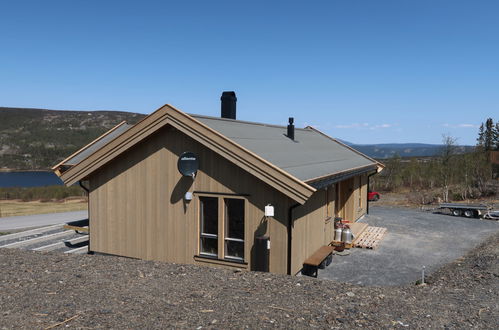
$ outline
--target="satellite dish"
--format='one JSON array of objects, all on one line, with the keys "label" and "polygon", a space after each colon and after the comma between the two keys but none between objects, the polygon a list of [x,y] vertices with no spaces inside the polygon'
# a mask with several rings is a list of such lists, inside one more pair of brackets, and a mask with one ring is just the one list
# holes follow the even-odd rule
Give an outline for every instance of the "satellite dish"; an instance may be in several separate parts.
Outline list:
[{"label": "satellite dish", "polygon": [[198,156],[192,152],[185,152],[180,155],[177,165],[179,171],[182,175],[187,176],[194,178],[198,169],[199,169],[199,163]]}]

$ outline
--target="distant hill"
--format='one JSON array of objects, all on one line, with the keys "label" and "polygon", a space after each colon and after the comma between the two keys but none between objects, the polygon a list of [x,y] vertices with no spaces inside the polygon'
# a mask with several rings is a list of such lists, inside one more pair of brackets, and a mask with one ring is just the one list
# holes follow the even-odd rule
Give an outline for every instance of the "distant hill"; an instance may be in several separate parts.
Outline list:
[{"label": "distant hill", "polygon": [[0,107],[0,168],[24,170],[39,169],[48,169],[69,155],[124,120],[133,124],[145,116],[135,113],[111,111],[66,111],[24,108],[12,108]]},{"label": "distant hill", "polygon": [[[136,113],[113,111],[83,111],[53,110],[26,108],[14,108],[0,107],[0,169],[33,170],[46,170],[119,123],[123,121],[133,124],[146,116]],[[442,145],[412,143],[402,144],[376,144],[368,145],[341,141],[373,158],[383,159],[392,157],[397,154],[403,157],[421,157],[439,155]],[[462,152],[471,151],[473,147],[467,146],[462,146],[458,148]]]},{"label": "distant hill", "polygon": [[[376,144],[356,144],[345,141],[342,142],[367,155],[374,158],[381,159],[390,158],[396,155],[403,157],[430,157],[439,155],[442,149],[443,145],[435,144],[409,143],[398,143]],[[462,153],[471,152],[474,147],[470,146],[457,146],[457,152]]]}]

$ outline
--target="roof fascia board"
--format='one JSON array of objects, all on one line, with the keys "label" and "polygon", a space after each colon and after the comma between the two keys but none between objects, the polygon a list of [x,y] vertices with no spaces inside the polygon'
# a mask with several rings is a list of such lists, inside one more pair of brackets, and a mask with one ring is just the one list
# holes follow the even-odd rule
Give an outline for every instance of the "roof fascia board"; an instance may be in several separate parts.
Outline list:
[{"label": "roof fascia board", "polygon": [[[385,167],[386,166],[382,163],[374,159],[355,149],[336,139],[313,127],[311,126],[307,126],[306,129],[309,129],[316,132],[329,139],[356,153],[357,154],[377,164],[378,167],[377,170],[378,173],[382,171]],[[309,181],[311,180],[307,180],[307,182]]]},{"label": "roof fascia board", "polygon": [[344,173],[348,173],[354,171],[360,171],[365,170],[363,171],[368,171],[372,168],[374,168],[377,170],[378,167],[377,164],[368,164],[370,165],[365,165],[337,172],[310,179],[305,181],[307,184],[311,184],[315,182],[344,174]]},{"label": "roof fascia board", "polygon": [[205,146],[217,153],[273,187],[285,195],[302,204],[314,193],[316,189],[279,168],[207,126],[192,117],[169,105],[165,105],[125,132],[64,173],[61,177],[66,184],[70,185],[84,178],[100,167],[159,129],[167,124],[171,125]]},{"label": "roof fascia board", "polygon": [[371,172],[377,173],[377,165],[374,164],[363,167],[351,170],[344,171],[328,177],[323,177],[312,182],[307,181],[312,186],[317,189],[321,189],[332,184],[348,179],[352,177]]}]

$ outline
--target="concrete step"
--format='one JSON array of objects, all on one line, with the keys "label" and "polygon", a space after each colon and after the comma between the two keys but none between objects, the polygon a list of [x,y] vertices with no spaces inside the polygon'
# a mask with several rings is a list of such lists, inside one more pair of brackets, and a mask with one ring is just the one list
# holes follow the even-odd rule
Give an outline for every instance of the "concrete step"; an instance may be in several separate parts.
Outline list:
[{"label": "concrete step", "polygon": [[88,253],[88,245],[82,247],[69,250],[64,252],[66,254],[84,254]]},{"label": "concrete step", "polygon": [[89,241],[88,235],[83,235],[85,236],[77,237],[72,239],[60,241],[51,244],[45,245],[32,249],[34,251],[53,251],[59,249],[64,248],[68,246],[71,247],[71,246],[87,242],[87,246],[88,244],[88,239]]},{"label": "concrete step", "polygon": [[52,231],[59,229],[61,229],[64,224],[57,224],[59,225],[55,225],[43,227],[26,231],[23,231],[11,234],[5,235],[0,236],[0,243],[3,242],[30,236],[37,235]]}]

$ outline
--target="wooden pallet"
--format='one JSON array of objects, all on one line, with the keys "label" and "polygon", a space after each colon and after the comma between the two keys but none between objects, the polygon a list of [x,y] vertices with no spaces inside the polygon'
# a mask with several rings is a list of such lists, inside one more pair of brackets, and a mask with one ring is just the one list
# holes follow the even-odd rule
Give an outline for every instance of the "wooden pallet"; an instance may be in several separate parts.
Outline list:
[{"label": "wooden pallet", "polygon": [[387,231],[387,229],[382,227],[372,227],[370,226],[355,240],[354,245],[356,247],[371,249],[375,249],[383,238]]}]

